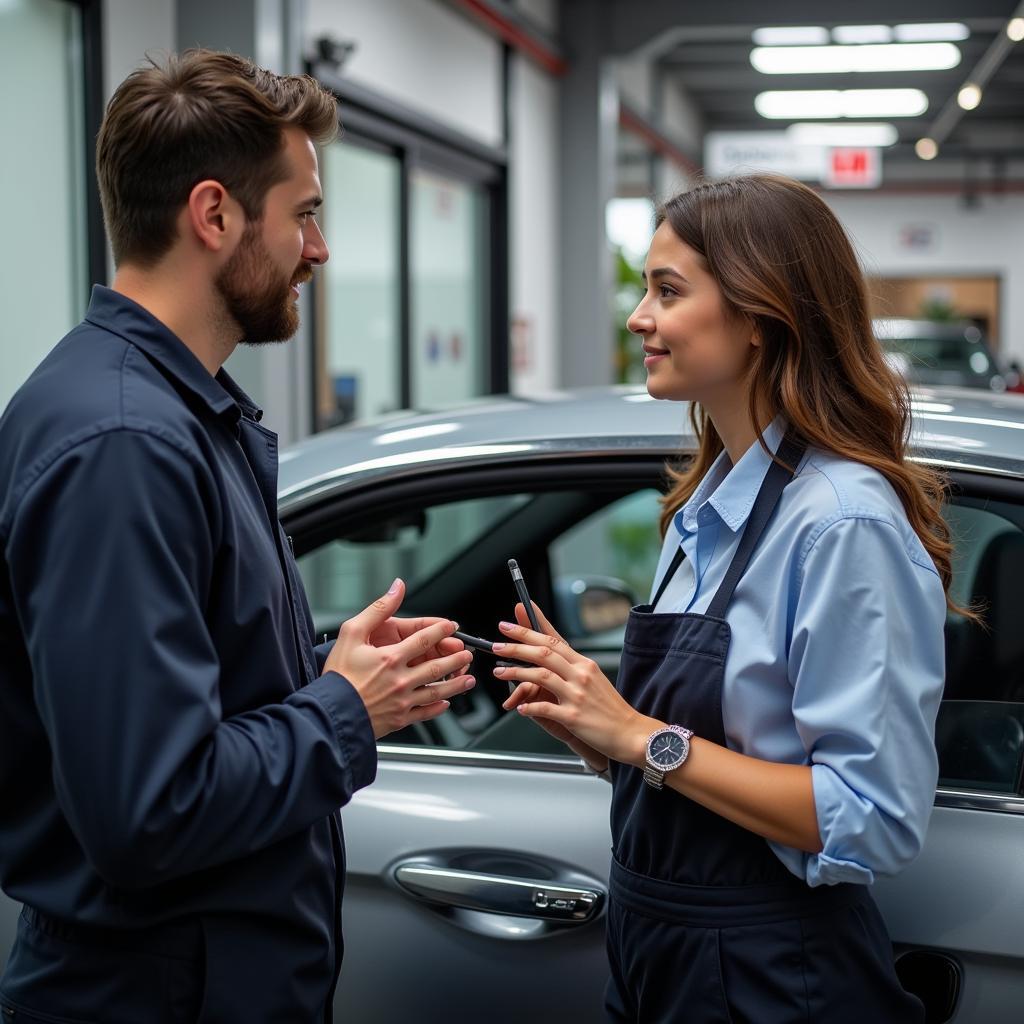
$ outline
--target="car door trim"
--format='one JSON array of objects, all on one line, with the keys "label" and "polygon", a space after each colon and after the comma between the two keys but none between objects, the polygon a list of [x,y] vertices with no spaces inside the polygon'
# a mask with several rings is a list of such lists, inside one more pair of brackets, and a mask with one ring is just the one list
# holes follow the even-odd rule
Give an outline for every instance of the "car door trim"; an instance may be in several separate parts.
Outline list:
[{"label": "car door trim", "polygon": [[583,775],[595,775],[583,762],[573,755],[541,755],[485,752],[436,747],[421,747],[392,744],[378,744],[378,757],[391,761],[439,765],[515,769]]},{"label": "car door trim", "polygon": [[939,788],[936,793],[935,806],[951,808],[1024,815],[1024,796],[1008,793],[997,793],[981,791]]},{"label": "car door trim", "polygon": [[[396,762],[473,767],[539,771],[581,775],[596,775],[582,760],[570,755],[538,755],[458,750],[436,747],[418,747],[395,744],[378,744],[378,755],[381,759]],[[1017,814],[1024,814],[1024,796],[1013,794],[939,788],[936,792],[934,806]]]}]

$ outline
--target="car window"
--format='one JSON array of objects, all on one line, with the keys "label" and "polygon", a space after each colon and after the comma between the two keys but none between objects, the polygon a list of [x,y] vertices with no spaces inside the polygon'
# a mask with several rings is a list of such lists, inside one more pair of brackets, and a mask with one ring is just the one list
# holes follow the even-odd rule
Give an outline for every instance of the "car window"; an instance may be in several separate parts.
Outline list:
[{"label": "car window", "polygon": [[955,613],[946,616],[946,685],[936,730],[941,787],[1020,794],[1024,769],[1024,533],[1021,508],[1007,503],[965,498],[945,510],[954,546],[952,596],[958,603],[976,607],[984,621],[979,625]]},{"label": "car window", "polygon": [[[405,578],[408,594],[401,615],[446,615],[457,619],[464,630],[497,640],[496,622],[510,614],[516,599],[505,561],[516,556],[525,570],[532,595],[577,650],[598,653],[611,676],[617,667],[625,622],[630,606],[647,598],[660,547],[657,525],[659,491],[652,488],[633,493],[625,483],[611,489],[548,489],[541,493],[503,494],[429,504],[381,512],[339,526],[337,534],[297,559],[318,634],[335,635],[340,622],[373,601],[396,575]],[[568,755],[567,749],[530,721],[504,712],[500,706],[509,689],[492,676],[493,657],[477,653],[473,669],[479,683],[473,691],[452,701],[452,713],[391,735],[386,742],[519,753]]]},{"label": "car window", "polygon": [[[375,600],[399,576],[405,580],[409,595],[416,593],[437,570],[466,556],[483,535],[499,528],[500,524],[530,501],[530,494],[510,494],[414,507],[356,522],[342,534],[296,560],[312,611],[317,635],[335,636],[340,623]],[[425,607],[412,610],[425,614],[446,614],[442,609]]]}]

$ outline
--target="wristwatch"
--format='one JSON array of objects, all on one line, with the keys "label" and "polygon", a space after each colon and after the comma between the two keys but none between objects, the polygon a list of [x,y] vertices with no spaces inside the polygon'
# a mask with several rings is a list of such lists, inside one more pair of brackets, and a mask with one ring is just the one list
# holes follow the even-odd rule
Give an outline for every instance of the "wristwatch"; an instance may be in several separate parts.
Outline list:
[{"label": "wristwatch", "polygon": [[662,789],[665,774],[681,766],[687,759],[690,749],[690,740],[693,735],[692,731],[677,725],[670,725],[653,732],[647,742],[644,776],[644,781],[656,790]]}]

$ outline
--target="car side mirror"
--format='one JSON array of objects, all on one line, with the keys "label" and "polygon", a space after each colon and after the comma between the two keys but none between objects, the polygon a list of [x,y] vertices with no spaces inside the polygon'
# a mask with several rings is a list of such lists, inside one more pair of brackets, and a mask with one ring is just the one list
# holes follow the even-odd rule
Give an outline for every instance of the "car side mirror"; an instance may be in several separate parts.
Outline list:
[{"label": "car side mirror", "polygon": [[559,619],[569,637],[589,637],[608,632],[619,631],[625,627],[631,608],[638,603],[634,594],[628,585],[622,581],[611,577],[584,575],[558,578],[555,582],[555,591],[559,609]]}]

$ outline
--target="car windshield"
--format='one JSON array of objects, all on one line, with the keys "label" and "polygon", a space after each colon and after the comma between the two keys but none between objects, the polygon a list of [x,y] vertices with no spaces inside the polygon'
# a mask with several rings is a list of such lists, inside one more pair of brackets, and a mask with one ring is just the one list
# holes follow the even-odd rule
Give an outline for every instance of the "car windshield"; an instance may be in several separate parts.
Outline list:
[{"label": "car windshield", "polygon": [[991,373],[994,369],[991,360],[979,339],[973,341],[962,335],[948,336],[881,338],[882,343],[887,352],[906,359],[914,365],[937,370],[952,370],[983,375]]}]

